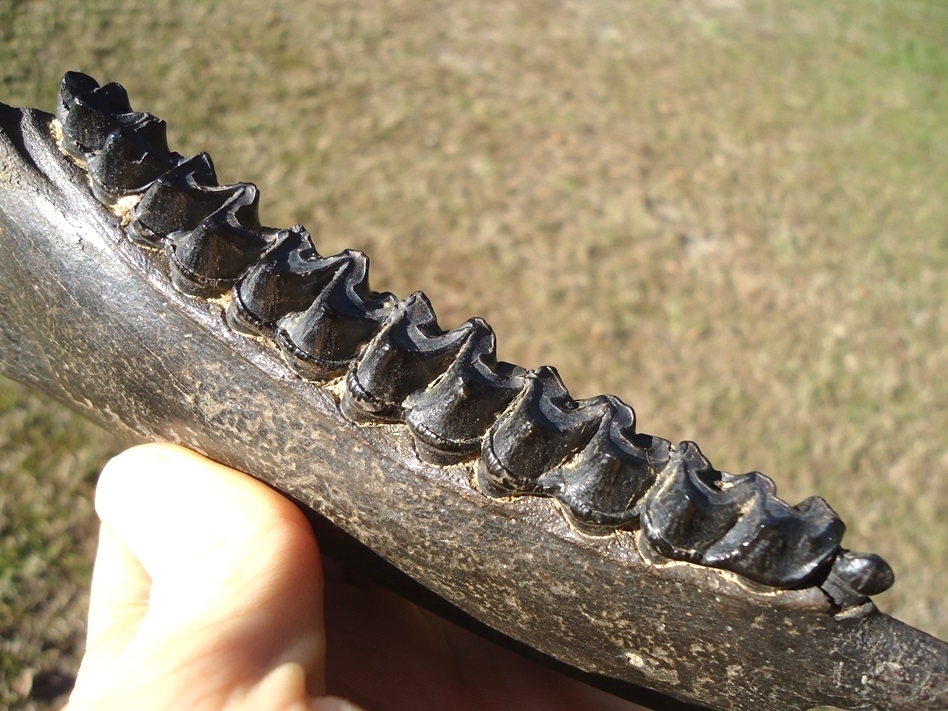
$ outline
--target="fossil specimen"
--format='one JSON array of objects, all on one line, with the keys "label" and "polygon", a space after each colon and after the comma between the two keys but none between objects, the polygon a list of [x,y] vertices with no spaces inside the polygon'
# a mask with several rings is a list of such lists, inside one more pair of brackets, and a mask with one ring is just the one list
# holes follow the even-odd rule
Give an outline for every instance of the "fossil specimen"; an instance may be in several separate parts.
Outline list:
[{"label": "fossil specimen", "polygon": [[[777,497],[773,481],[758,472],[734,475],[716,470],[691,441],[678,444],[637,431],[634,410],[613,395],[575,401],[551,366],[530,370],[497,360],[493,330],[476,317],[446,332],[422,292],[400,299],[369,287],[367,257],[358,251],[324,257],[304,227],[264,228],[257,217],[258,191],[250,184],[220,186],[207,154],[186,158],[168,149],[164,121],[132,109],[123,87],[69,72],[62,81],[56,115],[2,108],[0,243],[6,262],[0,359],[9,375],[52,392],[88,414],[138,434],[181,442],[264,479],[320,514],[460,609],[505,634],[584,671],[642,685],[715,709],[799,709],[822,703],[855,708],[947,708],[948,654],[945,644],[878,613],[868,597],[893,585],[893,572],[880,557],[842,548],[844,525],[824,500],[813,497],[793,507]],[[28,288],[48,273],[54,282],[42,290]]]}]

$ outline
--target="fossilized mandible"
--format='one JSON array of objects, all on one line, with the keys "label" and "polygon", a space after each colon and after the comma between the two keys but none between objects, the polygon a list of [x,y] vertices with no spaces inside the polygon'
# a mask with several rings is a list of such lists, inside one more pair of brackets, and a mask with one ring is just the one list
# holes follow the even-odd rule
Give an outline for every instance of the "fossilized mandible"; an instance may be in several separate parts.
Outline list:
[{"label": "fossilized mandible", "polygon": [[323,257],[307,230],[262,227],[257,216],[258,191],[250,184],[219,186],[209,156],[183,157],[167,147],[164,121],[132,110],[123,87],[71,72],[63,78],[56,115],[0,106],[0,291],[3,295],[0,355],[6,374],[50,392],[96,419],[140,436],[180,442],[269,482],[322,516],[449,602],[494,629],[571,666],[717,709],[804,709],[821,703],[856,709],[948,709],[948,645],[879,613],[868,598],[893,584],[892,572],[881,558],[841,547],[844,525],[823,499],[811,498],[794,507],[777,498],[773,481],[757,472],[737,476],[716,470],[694,445],[637,433],[634,410],[613,395],[575,401],[553,367],[529,370],[497,360],[493,330],[478,318],[445,332],[422,292],[400,299],[369,287],[367,257],[356,250]]}]

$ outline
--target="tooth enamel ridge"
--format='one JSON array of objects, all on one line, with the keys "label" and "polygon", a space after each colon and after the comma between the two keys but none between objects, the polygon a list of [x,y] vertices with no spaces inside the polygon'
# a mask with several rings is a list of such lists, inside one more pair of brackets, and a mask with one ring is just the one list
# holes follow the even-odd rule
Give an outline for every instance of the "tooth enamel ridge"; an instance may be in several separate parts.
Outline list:
[{"label": "tooth enamel ridge", "polygon": [[249,184],[238,184],[222,206],[207,216],[193,230],[185,228],[169,233],[165,241],[165,248],[171,268],[172,281],[178,289],[187,294],[207,298],[220,296],[229,290],[246,270],[251,267],[272,244],[275,232],[261,227],[258,216],[259,193],[255,185]]},{"label": "tooth enamel ridge", "polygon": [[461,350],[465,342],[484,326],[483,322],[473,319],[450,331],[444,332],[438,324],[436,315],[427,297],[422,292],[415,292],[394,307],[376,336],[366,347],[358,361],[352,363],[346,377],[346,389],[341,404],[343,412],[353,420],[395,422],[403,419],[402,403],[414,392],[424,388],[438,375],[442,373]]},{"label": "tooth enamel ridge", "polygon": [[219,186],[212,160],[207,153],[201,153],[180,163],[159,177],[149,186],[136,206],[128,230],[131,240],[143,246],[160,246],[161,240],[169,234],[184,229],[190,229],[224,206],[232,196],[245,186]]},{"label": "tooth enamel ridge", "polygon": [[94,79],[76,72],[65,74],[60,86],[59,116],[63,132],[63,149],[75,158],[84,159],[89,155],[101,150],[112,131],[139,119],[141,115],[132,112],[127,93],[121,85],[113,83],[100,87]]},{"label": "tooth enamel ridge", "polygon": [[239,280],[233,289],[231,302],[227,312],[227,322],[234,330],[251,335],[271,335],[279,319],[292,312],[303,310],[310,304],[333,274],[324,268],[325,260],[320,256],[308,231],[298,225],[291,229],[279,231],[272,246]]},{"label": "tooth enamel ridge", "polygon": [[339,409],[356,423],[404,423],[421,460],[446,467],[473,459],[477,488],[490,497],[533,495],[553,498],[576,530],[597,536],[639,527],[647,554],[729,571],[757,584],[779,589],[819,586],[840,610],[855,606],[893,585],[892,569],[877,555],[850,552],[840,547],[845,525],[822,499],[813,497],[793,507],[777,497],[773,481],[757,471],[738,476],[715,470],[693,442],[672,446],[669,441],[636,432],[634,410],[613,395],[574,401],[554,368],[546,366],[531,371],[497,360],[495,334],[482,319],[472,319],[451,330],[442,330],[429,300],[419,291],[400,302],[393,294],[372,292],[368,282],[369,258],[353,249],[324,258],[303,226],[280,230],[263,227],[258,220],[258,188],[248,183],[220,186],[210,157],[203,153],[186,159],[168,148],[164,121],[132,110],[124,88],[117,84],[100,85],[85,74],[69,71],[62,80],[56,114],[62,129],[61,150],[86,164],[94,196],[110,209],[125,197],[139,196],[125,231],[132,244],[164,251],[173,285],[183,293],[205,299],[231,294],[225,317],[231,329],[272,340],[289,367],[303,379],[318,382],[345,376]]},{"label": "tooth enamel ridge", "polygon": [[376,293],[371,290],[368,278],[369,260],[363,252],[345,249],[341,254],[323,259],[324,268],[331,276],[324,287],[305,311],[287,315],[279,321],[276,331],[276,340],[289,366],[301,377],[311,380],[326,380],[344,374],[363,347],[381,327],[397,302],[397,298],[391,293]]},{"label": "tooth enamel ridge", "polygon": [[715,470],[693,442],[682,442],[673,452],[658,485],[649,492],[642,518],[642,526],[649,540],[658,551],[669,557],[733,571],[774,587],[794,587],[804,584],[825,569],[838,551],[845,527],[825,501],[813,496],[794,508],[777,498],[772,480],[757,471],[738,476]]},{"label": "tooth enamel ridge", "polygon": [[644,496],[654,484],[669,460],[670,443],[664,439],[635,433],[635,417],[633,409],[617,398],[606,396],[608,408],[591,439],[569,464],[556,467],[541,478],[542,485],[561,503],[575,526],[593,533],[631,525],[637,521],[641,502]]},{"label": "tooth enamel ridge", "polygon": [[478,472],[478,481],[484,489],[497,495],[542,494],[549,495],[551,491],[542,476],[563,463],[567,457],[581,450],[591,439],[608,406],[604,397],[577,402],[571,398],[557,371],[548,365],[525,375],[525,384],[518,399],[494,423],[483,442],[483,456]]},{"label": "tooth enamel ridge", "polygon": [[544,367],[527,375],[526,384],[517,402],[498,419],[484,440],[483,455],[478,472],[478,480],[482,488],[497,495],[516,495],[531,494],[554,497],[562,504],[566,514],[577,528],[590,533],[603,533],[635,523],[639,515],[639,502],[654,483],[668,460],[669,443],[665,440],[635,433],[635,418],[633,409],[612,395],[577,401],[572,399],[555,369]]},{"label": "tooth enamel ridge", "polygon": [[168,150],[165,122],[149,114],[143,114],[133,122],[114,129],[108,136],[101,150],[88,161],[88,171],[92,179],[93,194],[102,202],[108,204],[127,196],[143,192],[148,186],[183,160],[182,156]]},{"label": "tooth enamel ridge", "polygon": [[[72,119],[76,128],[81,124],[90,124],[88,120],[81,117],[73,111],[76,100],[81,96],[86,97],[100,88],[99,83],[94,78],[79,72],[66,72],[60,83],[57,100],[56,113],[57,120],[64,127],[71,112],[74,114]],[[123,94],[124,98],[123,106],[127,111],[131,110],[127,95],[123,87],[117,84],[112,85]],[[67,141],[63,141],[63,148],[66,148]]]},{"label": "tooth enamel ridge", "polygon": [[480,450],[482,438],[499,413],[505,409],[523,387],[526,370],[518,366],[496,360],[496,339],[491,327],[479,319],[473,319],[475,333],[469,338],[440,378],[427,389],[414,392],[405,401],[405,420],[413,436],[420,457],[430,463],[445,465],[455,464],[475,454]]}]

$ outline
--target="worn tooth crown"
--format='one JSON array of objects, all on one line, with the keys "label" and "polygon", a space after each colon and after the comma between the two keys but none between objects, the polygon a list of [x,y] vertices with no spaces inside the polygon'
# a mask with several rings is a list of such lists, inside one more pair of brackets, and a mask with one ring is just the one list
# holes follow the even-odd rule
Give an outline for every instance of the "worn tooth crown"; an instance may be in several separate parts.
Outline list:
[{"label": "worn tooth crown", "polygon": [[138,244],[145,246],[157,246],[162,239],[172,232],[185,229],[192,229],[214,212],[223,206],[240,186],[219,187],[212,160],[207,153],[200,153],[178,164],[162,175],[149,186],[136,206],[128,230],[130,238]]},{"label": "worn tooth crown", "polygon": [[347,387],[342,402],[343,412],[356,422],[371,419],[387,421],[399,421],[403,417],[402,403],[412,393],[425,387],[438,375],[444,371],[477,328],[471,320],[448,332],[441,329],[429,300],[422,292],[416,292],[395,307],[375,338],[368,344],[359,361],[350,367],[346,381]]},{"label": "worn tooth crown", "polygon": [[109,134],[102,148],[88,163],[88,170],[92,180],[93,193],[100,201],[107,204],[127,195],[141,193],[154,181],[183,160],[181,155],[171,152],[168,147],[165,122],[149,114],[142,114],[132,123],[120,126]]},{"label": "worn tooth crown", "polygon": [[442,376],[426,390],[415,392],[405,402],[407,424],[414,437],[422,458],[437,464],[456,463],[480,449],[480,440],[501,411],[514,399],[523,386],[526,369],[507,363],[496,363],[495,336],[489,326],[479,318],[471,321],[474,332]]},{"label": "worn tooth crown", "polygon": [[182,292],[193,296],[214,297],[224,293],[234,285],[239,278],[272,244],[275,232],[261,228],[258,215],[259,194],[255,185],[247,183],[235,185],[223,205],[206,217],[193,229],[183,229],[168,234],[165,245],[170,264],[173,283]]},{"label": "worn tooth crown", "polygon": [[72,108],[75,101],[78,96],[87,94],[94,90],[99,88],[99,83],[93,78],[83,73],[70,71],[65,73],[60,83],[57,102],[56,113],[57,120],[62,124],[66,124],[66,119]]},{"label": "worn tooth crown", "polygon": [[762,493],[762,488],[773,487],[769,480],[758,481],[759,473],[738,477],[715,470],[693,442],[682,442],[672,452],[661,481],[650,494],[643,516],[643,526],[651,542],[664,554],[670,557],[701,562],[705,551],[724,538],[738,520],[746,503]]},{"label": "worn tooth crown", "polygon": [[420,457],[426,461],[442,465],[454,464],[476,453],[480,448],[482,438],[499,413],[506,408],[523,387],[526,370],[518,366],[496,360],[496,340],[492,329],[482,319],[472,319],[474,332],[441,377],[425,390],[418,390],[405,400],[405,420],[413,436]]},{"label": "worn tooth crown", "polygon": [[550,494],[550,490],[544,487],[541,477],[564,462],[566,458],[582,449],[590,440],[609,407],[606,397],[577,401],[571,398],[557,371],[548,365],[525,375],[525,384],[520,396],[497,420],[488,432],[482,444],[483,457],[478,473],[478,481],[485,491],[500,495],[535,493]]},{"label": "worn tooth crown", "polygon": [[773,587],[794,587],[804,583],[815,574],[838,552],[845,526],[822,499],[810,498],[795,508],[776,498],[773,481],[758,472],[737,476],[715,470],[693,442],[682,442],[673,452],[659,484],[649,493],[641,522],[650,543],[666,556],[733,571]]},{"label": "worn tooth crown", "polygon": [[333,272],[326,268],[326,262],[319,254],[308,231],[299,225],[279,232],[272,248],[251,268],[243,275],[234,287],[227,313],[228,324],[235,330],[250,334],[271,333],[278,320],[291,312],[303,310],[312,303],[316,295],[333,276]]},{"label": "worn tooth crown", "polygon": [[845,531],[844,524],[824,500],[818,497],[811,497],[793,507],[771,493],[754,499],[753,504],[726,536],[705,554],[705,564],[745,575],[753,570],[759,582],[775,587],[797,587],[808,583],[813,577],[821,575],[840,549],[840,542]]},{"label": "worn tooth crown", "polygon": [[302,377],[311,380],[325,380],[345,373],[365,343],[373,337],[396,305],[398,299],[391,293],[375,293],[370,289],[368,275],[369,261],[364,253],[346,249],[343,253],[323,259],[324,269],[331,277],[306,310],[283,317],[277,327],[277,341],[289,366]]},{"label": "worn tooth crown", "polygon": [[88,91],[80,90],[90,82],[95,85],[95,80],[78,73],[72,73],[60,83],[60,105],[62,113],[63,148],[74,157],[84,159],[102,149],[110,133],[121,126],[136,122],[142,115],[132,112],[127,93],[121,85],[113,83],[95,87]]},{"label": "worn tooth crown", "polygon": [[125,89],[116,83],[102,86],[85,74],[70,71],[62,79],[57,106],[62,151],[86,163],[95,197],[108,207],[127,195],[140,195],[125,232],[133,243],[164,248],[173,285],[184,294],[212,299],[232,290],[226,317],[232,329],[274,339],[290,368],[305,379],[320,381],[347,374],[339,408],[351,421],[406,422],[421,460],[447,466],[481,453],[475,474],[479,490],[496,497],[526,494],[553,497],[577,530],[596,535],[641,524],[643,552],[731,571],[757,583],[779,589],[818,584],[841,610],[852,607],[893,585],[893,572],[879,556],[847,552],[839,546],[845,526],[822,499],[811,498],[794,507],[776,497],[773,481],[758,472],[737,476],[715,470],[692,442],[672,447],[667,440],[635,432],[634,410],[613,395],[574,401],[552,367],[531,371],[496,360],[494,335],[487,323],[475,318],[449,332],[441,330],[428,299],[420,291],[400,302],[391,294],[370,291],[366,255],[352,250],[322,258],[303,226],[278,231],[259,225],[257,188],[249,182],[219,187],[212,162],[205,153],[186,160],[167,148],[164,122],[148,114],[132,112]]},{"label": "worn tooth crown", "polygon": [[610,407],[590,441],[573,460],[552,470],[541,478],[540,485],[543,489],[551,491],[576,526],[582,529],[599,533],[634,523],[638,519],[639,509],[638,504],[653,485],[669,459],[670,443],[662,438],[635,434],[635,417],[633,409],[617,398],[606,396]]}]

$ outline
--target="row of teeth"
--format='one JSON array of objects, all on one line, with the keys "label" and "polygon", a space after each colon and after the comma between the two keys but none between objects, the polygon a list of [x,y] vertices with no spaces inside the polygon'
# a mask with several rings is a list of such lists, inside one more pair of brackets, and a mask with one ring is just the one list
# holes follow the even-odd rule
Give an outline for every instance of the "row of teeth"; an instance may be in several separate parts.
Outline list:
[{"label": "row of teeth", "polygon": [[776,497],[772,480],[757,472],[737,476],[715,470],[691,441],[672,446],[669,441],[636,432],[634,410],[613,395],[574,401],[551,366],[530,370],[496,360],[494,333],[483,320],[474,318],[449,331],[441,330],[430,302],[420,291],[403,300],[369,288],[367,256],[355,250],[321,257],[305,228],[275,229],[261,226],[258,217],[258,192],[254,184],[219,185],[208,154],[186,158],[168,149],[164,122],[151,115],[132,111],[124,88],[71,71],[62,79],[57,115],[62,131],[61,149],[86,164],[95,197],[109,208],[128,200],[135,204],[126,231],[132,243],[165,251],[175,288],[194,297],[215,298],[231,293],[226,319],[232,330],[275,340],[290,368],[307,381],[324,382],[344,376],[341,412],[355,422],[405,422],[422,461],[445,466],[476,459],[478,487],[489,496],[534,495],[554,497],[576,529],[595,535],[640,526],[649,545],[662,556],[731,571],[755,583],[777,589],[820,585],[840,608],[857,604],[892,585],[892,571],[879,556],[852,553],[839,547],[845,525],[822,499],[813,497],[793,507]]}]

